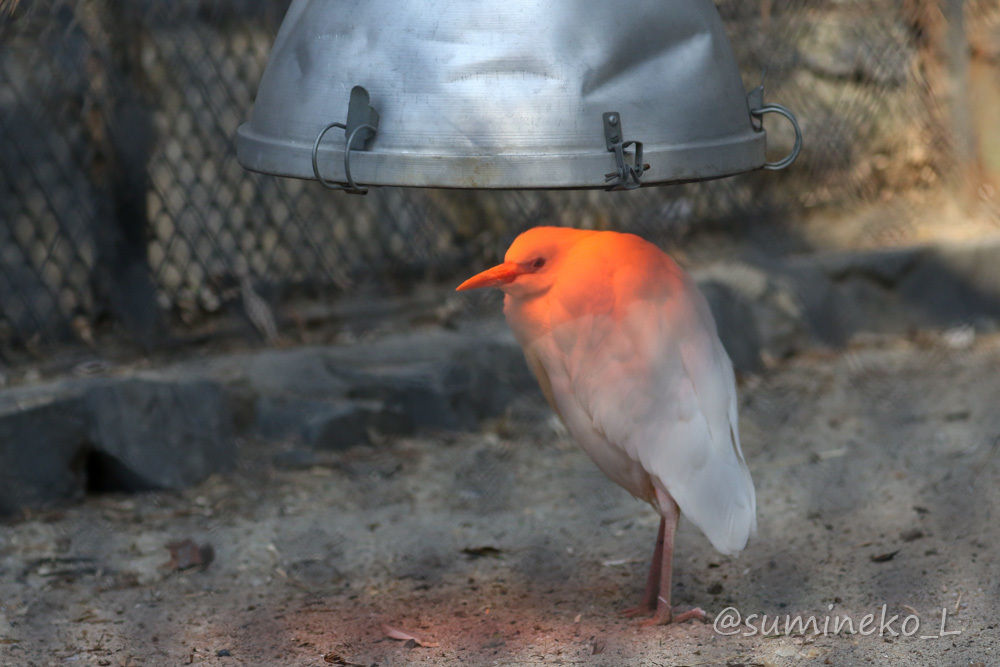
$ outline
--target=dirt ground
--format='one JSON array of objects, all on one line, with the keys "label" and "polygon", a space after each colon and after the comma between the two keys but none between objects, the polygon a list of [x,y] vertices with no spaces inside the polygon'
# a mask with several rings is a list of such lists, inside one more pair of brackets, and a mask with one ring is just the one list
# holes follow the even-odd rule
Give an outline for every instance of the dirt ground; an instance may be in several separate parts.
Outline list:
[{"label": "dirt ground", "polygon": [[[694,527],[682,522],[676,545],[674,603],[701,606],[717,619],[737,620],[648,628],[620,616],[619,610],[638,602],[658,523],[654,512],[608,481],[568,439],[538,395],[527,395],[476,433],[431,433],[331,455],[307,470],[278,470],[271,464],[274,446],[242,441],[240,470],[181,493],[93,496],[81,505],[31,516],[0,526],[0,653],[3,665],[468,665],[997,664],[998,642],[998,468],[1000,335],[979,336],[961,330],[912,338],[870,338],[841,352],[800,355],[740,384],[743,445],[758,490],[759,532],[739,558],[721,557]],[[215,556],[206,567],[178,568],[198,562],[201,552],[167,547],[187,539],[212,548]],[[420,642],[391,638],[392,629],[416,635]],[[803,633],[793,619],[817,618]]]}]

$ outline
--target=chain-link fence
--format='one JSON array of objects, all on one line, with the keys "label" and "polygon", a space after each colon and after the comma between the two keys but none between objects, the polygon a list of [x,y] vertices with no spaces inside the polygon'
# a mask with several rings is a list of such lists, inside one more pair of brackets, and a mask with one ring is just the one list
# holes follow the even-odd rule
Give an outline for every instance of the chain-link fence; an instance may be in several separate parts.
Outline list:
[{"label": "chain-link fence", "polygon": [[[823,206],[873,201],[895,192],[936,187],[965,155],[951,106],[954,85],[945,85],[956,66],[947,49],[967,49],[972,37],[955,42],[954,12],[988,36],[1000,26],[995,2],[910,2],[902,8],[888,1],[720,3],[748,88],[766,71],[767,98],[794,109],[806,135],[805,149],[793,169],[784,173],[755,173],[719,181],[630,192],[463,192],[377,188],[364,198],[329,192],[316,183],[258,175],[243,170],[235,159],[234,135],[246,118],[288,0],[207,0],[40,0],[0,3],[0,353],[42,342],[91,338],[95,332],[123,325],[137,337],[154,342],[166,321],[177,327],[209,318],[229,299],[273,298],[279,291],[300,290],[318,296],[337,292],[358,281],[429,280],[464,273],[493,259],[515,233],[539,223],[626,229],[664,243],[696,223],[734,225]],[[790,129],[768,121],[770,149],[777,156],[791,147]]]}]

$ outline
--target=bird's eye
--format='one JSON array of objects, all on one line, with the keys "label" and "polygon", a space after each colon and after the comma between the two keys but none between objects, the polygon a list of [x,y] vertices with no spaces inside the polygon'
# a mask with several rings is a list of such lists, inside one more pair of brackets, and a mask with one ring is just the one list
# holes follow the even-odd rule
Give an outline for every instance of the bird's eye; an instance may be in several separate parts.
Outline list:
[{"label": "bird's eye", "polygon": [[542,268],[545,264],[545,259],[540,257],[531,262],[531,267],[536,270]]}]

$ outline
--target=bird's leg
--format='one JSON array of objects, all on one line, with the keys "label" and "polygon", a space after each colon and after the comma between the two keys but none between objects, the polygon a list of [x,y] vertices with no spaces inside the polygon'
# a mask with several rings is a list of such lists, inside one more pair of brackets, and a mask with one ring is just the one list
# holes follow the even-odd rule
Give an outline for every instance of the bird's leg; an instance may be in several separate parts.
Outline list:
[{"label": "bird's leg", "polygon": [[657,607],[657,598],[659,593],[661,572],[661,562],[663,554],[665,524],[665,520],[661,518],[653,555],[642,600],[638,606],[625,609],[622,613],[628,617],[653,613]]},{"label": "bird's leg", "polygon": [[674,609],[671,605],[671,590],[673,543],[680,513],[679,508],[674,500],[664,492],[657,490],[657,494],[663,518],[663,536],[662,555],[660,561],[659,592],[657,598],[656,610],[652,618],[644,621],[642,625],[661,625],[673,623],[680,623],[694,618],[705,619],[706,615],[704,611],[699,608],[682,611],[678,609],[678,614],[674,615]]}]

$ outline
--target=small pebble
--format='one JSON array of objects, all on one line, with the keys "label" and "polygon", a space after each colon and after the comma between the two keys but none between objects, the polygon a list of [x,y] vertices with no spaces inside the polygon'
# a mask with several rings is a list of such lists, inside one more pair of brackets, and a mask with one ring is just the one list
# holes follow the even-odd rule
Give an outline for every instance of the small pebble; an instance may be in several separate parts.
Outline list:
[{"label": "small pebble", "polygon": [[231,655],[230,651],[226,649],[222,649],[217,652],[217,656],[220,657],[230,657]]}]

